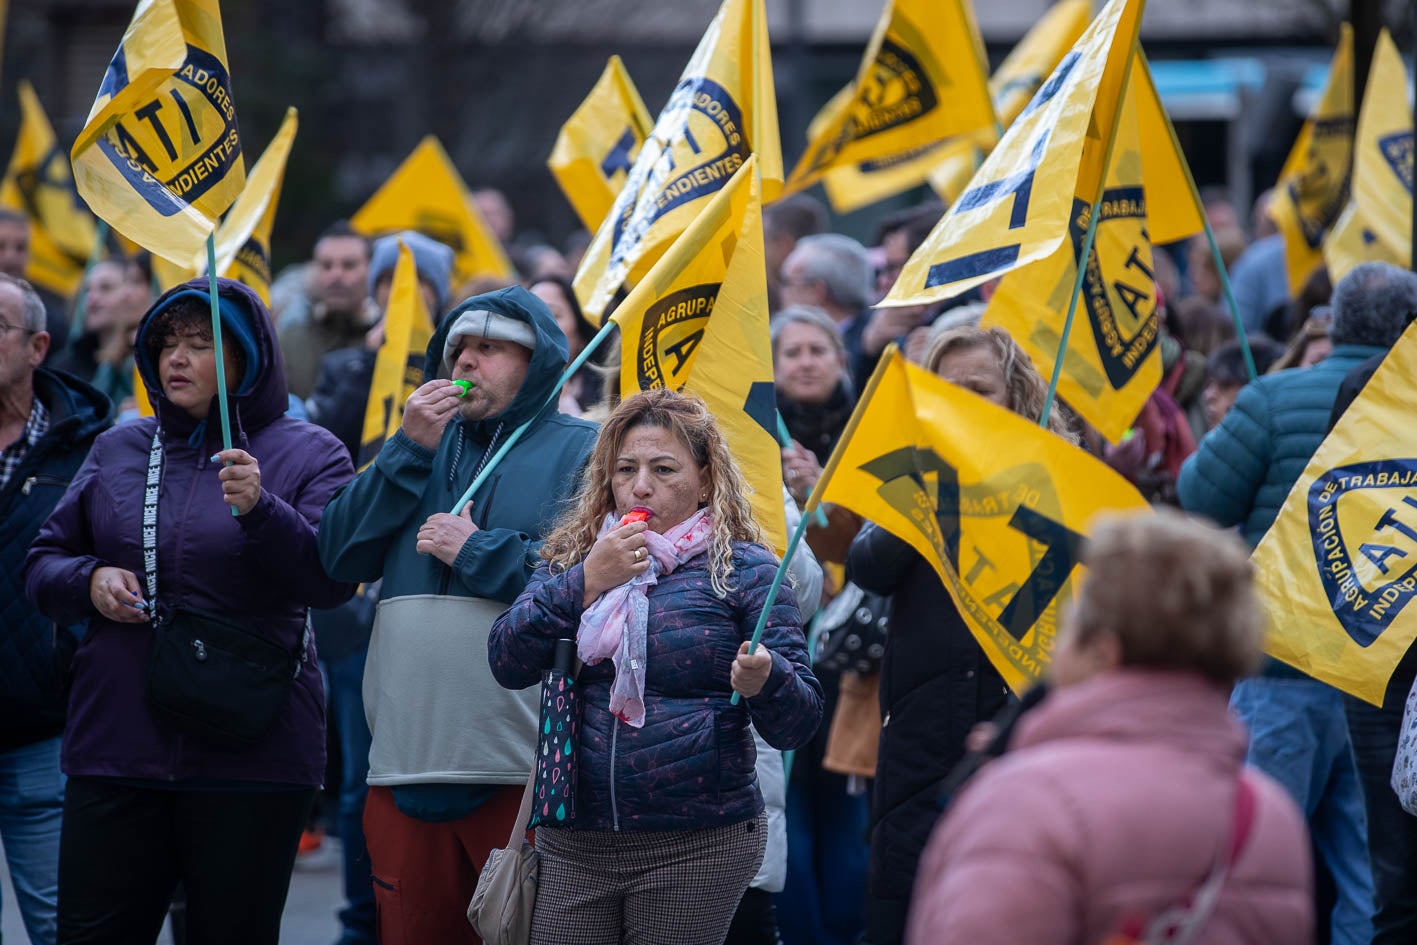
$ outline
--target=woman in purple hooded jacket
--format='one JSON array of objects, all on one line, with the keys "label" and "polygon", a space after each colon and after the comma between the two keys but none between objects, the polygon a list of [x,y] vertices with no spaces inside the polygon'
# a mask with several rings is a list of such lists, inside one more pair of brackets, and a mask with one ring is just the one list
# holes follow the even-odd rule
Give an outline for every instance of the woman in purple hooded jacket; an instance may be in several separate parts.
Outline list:
[{"label": "woman in purple hooded jacket", "polygon": [[[157,416],[119,425],[101,436],[30,550],[25,575],[28,595],[60,626],[87,624],[73,661],[62,760],[68,779],[60,851],[59,941],[65,943],[154,942],[178,881],[185,885],[190,942],[275,943],[300,833],[325,767],[324,695],[313,645],[305,633],[307,607],[333,607],[350,597],[354,586],[328,579],[317,560],[316,533],[322,510],[333,493],[354,476],[348,454],[332,434],[286,416],[286,382],[270,316],[253,292],[236,282],[220,279],[219,300],[233,448],[223,452],[209,301],[203,280],[169,290],[147,312],[136,334],[135,361]],[[299,670],[270,729],[252,746],[232,750],[179,731],[151,711],[145,697],[146,666],[154,637],[149,614],[180,606],[216,614],[299,657]],[[149,470],[156,470],[155,601],[149,601],[144,534]]]}]

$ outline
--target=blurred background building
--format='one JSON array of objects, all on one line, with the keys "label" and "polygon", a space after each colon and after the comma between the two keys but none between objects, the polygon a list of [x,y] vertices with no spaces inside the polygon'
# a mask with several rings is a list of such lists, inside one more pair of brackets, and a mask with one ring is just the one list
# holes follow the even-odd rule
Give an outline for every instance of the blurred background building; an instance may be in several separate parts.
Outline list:
[{"label": "blurred background building", "polygon": [[[230,0],[222,5],[235,93],[249,164],[262,152],[290,103],[300,108],[301,122],[276,222],[275,268],[303,258],[320,228],[357,208],[428,131],[440,137],[471,187],[497,186],[508,195],[520,230],[561,242],[578,224],[543,164],[561,124],[589,90],[612,52],[621,55],[653,114],[663,104],[720,0]],[[1311,100],[1321,88],[1349,0],[1151,0],[1141,37],[1199,185],[1227,187],[1240,208],[1273,182]],[[132,0],[10,0],[0,98],[0,148],[12,141],[17,121],[16,80],[30,77],[66,145],[82,125],[104,70],[133,12]],[[809,119],[853,74],[881,8],[878,0],[767,0],[785,160],[797,158]],[[993,66],[1049,5],[1049,0],[977,0],[974,6]],[[1402,48],[1410,48],[1410,0],[1353,1],[1392,26]],[[912,200],[907,195],[836,221],[839,230],[865,236],[880,215]]]}]

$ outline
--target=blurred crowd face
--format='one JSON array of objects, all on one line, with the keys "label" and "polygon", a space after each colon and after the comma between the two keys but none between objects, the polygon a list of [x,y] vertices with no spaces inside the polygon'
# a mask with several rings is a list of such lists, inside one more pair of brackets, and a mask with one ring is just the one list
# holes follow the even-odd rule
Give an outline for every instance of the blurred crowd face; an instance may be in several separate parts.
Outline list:
[{"label": "blurred crowd face", "polygon": [[1207,421],[1211,427],[1218,425],[1233,405],[1243,385],[1209,380],[1202,391],[1202,399]]},{"label": "blurred crowd face", "polygon": [[801,250],[794,250],[788,257],[781,268],[779,281],[780,299],[780,308],[802,305],[823,308],[826,301],[826,288],[819,280],[806,278],[808,260]]},{"label": "blurred crowd face", "polygon": [[882,242],[881,248],[884,253],[884,260],[876,278],[876,288],[880,297],[884,298],[896,282],[910,255],[906,233],[901,229],[887,235]]},{"label": "blurred crowd face", "polygon": [[979,346],[967,348],[955,348],[942,355],[935,372],[945,380],[964,388],[1006,409],[1010,407],[1006,380],[993,352],[989,347]]},{"label": "blurred crowd face", "polygon": [[786,325],[779,335],[774,358],[776,381],[779,392],[789,400],[806,405],[824,404],[832,395],[845,373],[846,365],[837,342],[827,336],[820,327],[798,322]]},{"label": "blurred crowd face", "polygon": [[24,296],[19,287],[9,284],[0,284],[0,396],[17,389],[27,390],[34,370],[42,361],[48,349],[48,336],[45,332],[29,330],[25,325],[23,312]]},{"label": "blurred crowd face", "polygon": [[331,236],[320,240],[315,247],[314,262],[313,290],[316,302],[324,304],[329,310],[337,312],[356,312],[363,303],[367,293],[369,250],[367,244],[362,239],[344,236]]},{"label": "blurred crowd face", "polygon": [[0,221],[0,272],[16,278],[23,278],[29,259],[29,228],[27,224],[16,221]]},{"label": "blurred crowd face", "polygon": [[574,360],[585,347],[586,341],[581,336],[580,327],[570,304],[561,287],[555,283],[542,281],[535,284],[530,289],[531,293],[543,301],[550,310],[568,341],[570,359]]},{"label": "blurred crowd face", "polygon": [[90,270],[85,286],[84,330],[95,333],[103,333],[126,322],[125,311],[132,302],[132,294],[126,280],[123,263],[115,261],[102,261]]}]

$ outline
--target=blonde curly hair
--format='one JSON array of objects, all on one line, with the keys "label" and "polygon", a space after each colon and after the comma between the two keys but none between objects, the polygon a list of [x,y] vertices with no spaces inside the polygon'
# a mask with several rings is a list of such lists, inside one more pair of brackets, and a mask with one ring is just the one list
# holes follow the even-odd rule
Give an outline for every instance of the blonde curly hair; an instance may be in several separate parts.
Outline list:
[{"label": "blonde curly hair", "polygon": [[602,425],[573,507],[564,513],[544,542],[540,554],[556,570],[563,571],[584,559],[594,544],[606,515],[627,511],[617,509],[611,483],[616,461],[626,434],[639,427],[657,427],[669,431],[684,445],[700,468],[708,488],[707,510],[712,532],[709,549],[711,586],[720,597],[728,595],[732,570],[732,544],[740,540],[769,547],[748,503],[752,490],[733,459],[720,428],[702,400],[696,396],[663,389],[642,391],[620,402]]},{"label": "blonde curly hair", "polygon": [[[1037,423],[1041,417],[1048,387],[1048,383],[1036,369],[1028,355],[1002,327],[983,328],[963,325],[944,330],[932,342],[921,365],[932,373],[938,373],[940,363],[949,352],[986,348],[991,352],[998,363],[1008,396],[1008,409],[1029,421]],[[1048,429],[1074,445],[1078,444],[1081,438],[1069,410],[1056,399],[1049,416]]]}]

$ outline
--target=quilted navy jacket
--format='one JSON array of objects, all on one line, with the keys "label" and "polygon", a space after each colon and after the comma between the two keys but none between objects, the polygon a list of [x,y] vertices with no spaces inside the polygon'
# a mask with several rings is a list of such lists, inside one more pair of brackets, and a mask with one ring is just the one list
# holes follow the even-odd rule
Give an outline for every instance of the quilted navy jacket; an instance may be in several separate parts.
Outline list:
[{"label": "quilted navy jacket", "polygon": [[1326,359],[1308,368],[1293,369],[1262,377],[1244,387],[1221,424],[1209,432],[1183,467],[1176,486],[1183,509],[1204,515],[1224,526],[1241,526],[1244,539],[1254,548],[1268,531],[1293,486],[1325,436],[1338,391],[1347,373],[1383,349],[1369,346],[1345,345],[1336,347]]},{"label": "quilted navy jacket", "polygon": [[[686,562],[650,588],[644,726],[637,729],[617,720],[608,709],[614,670],[610,659],[583,668],[579,677],[583,711],[577,779],[576,829],[686,830],[718,827],[751,819],[764,809],[755,774],[756,752],[749,721],[772,747],[787,751],[805,745],[821,723],[823,700],[821,686],[810,670],[798,608],[792,590],[784,584],[771,611],[761,643],[773,654],[771,674],[760,695],[731,707],[730,669],[741,643],[750,638],[777,567],[777,559],[758,545],[735,543],[729,595],[720,599],[711,588],[707,553]],[[551,662],[556,639],[574,637],[580,622],[584,584],[580,564],[554,576],[543,564],[511,608],[493,625],[488,646],[493,675],[505,688],[520,689],[536,684]]]}]

